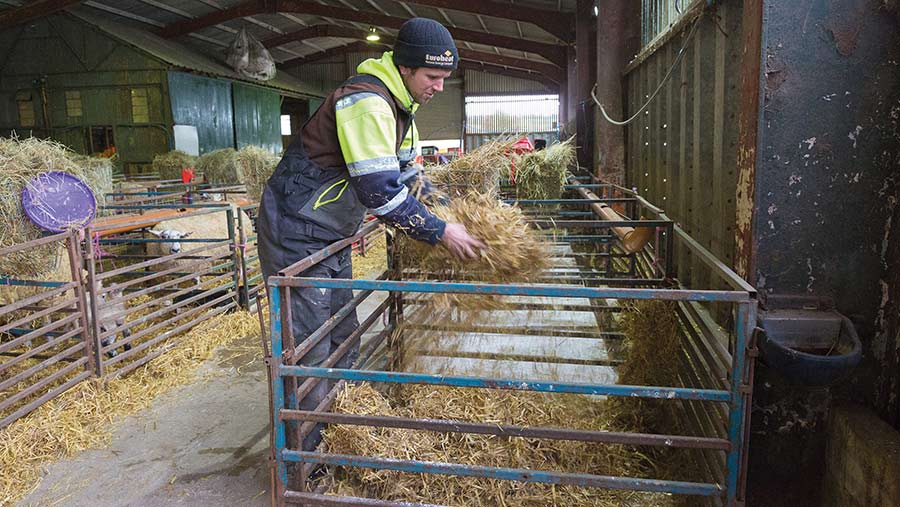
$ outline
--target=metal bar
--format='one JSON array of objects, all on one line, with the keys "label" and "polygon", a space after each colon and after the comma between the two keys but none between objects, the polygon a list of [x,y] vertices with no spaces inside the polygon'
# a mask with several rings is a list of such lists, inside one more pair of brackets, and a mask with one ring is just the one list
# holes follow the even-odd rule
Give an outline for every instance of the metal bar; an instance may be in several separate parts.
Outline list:
[{"label": "metal bar", "polygon": [[735,324],[735,344],[732,367],[731,401],[730,405],[728,427],[728,437],[732,444],[732,449],[727,453],[726,505],[735,505],[739,486],[740,469],[743,461],[744,445],[744,433],[748,429],[744,427],[745,415],[744,411],[750,409],[745,404],[746,399],[743,394],[745,379],[746,358],[748,351],[749,339],[756,325],[756,317],[757,309],[755,300],[738,304],[736,311]]},{"label": "metal bar", "polygon": [[[0,410],[4,410],[13,405],[14,403],[26,398],[42,388],[52,383],[58,379],[70,373],[86,363],[87,359],[83,357],[55,372],[51,375],[34,384],[14,395],[0,402]],[[81,372],[78,376],[89,376],[89,372]]]},{"label": "metal bar", "polygon": [[365,225],[354,235],[350,237],[336,242],[303,259],[284,269],[279,272],[279,276],[294,276],[308,269],[322,260],[341,251],[345,248],[371,232],[380,226],[380,222],[376,220]]},{"label": "metal bar", "polygon": [[486,424],[452,420],[421,419],[308,411],[280,410],[280,416],[286,420],[297,420],[321,423],[342,424],[383,428],[399,428],[450,433],[480,434],[507,437],[535,438],[556,440],[590,442],[610,444],[641,445],[676,448],[711,449],[726,451],[731,450],[731,444],[727,439],[690,436],[583,430],[545,427],[527,427],[511,425]]},{"label": "metal bar", "polygon": [[[0,374],[8,368],[55,346],[83,332],[83,329],[77,328],[58,336],[38,347],[30,349],[26,352],[18,355],[11,359],[0,364]],[[16,339],[16,343],[22,340],[26,342],[31,339],[41,336],[53,330],[66,325],[79,316],[74,314],[65,320],[56,321],[38,330],[29,333]]]},{"label": "metal bar", "polygon": [[298,366],[282,366],[278,373],[283,376],[308,377],[361,381],[381,382],[403,384],[419,384],[474,388],[483,388],[558,393],[566,393],[659,399],[687,399],[714,402],[729,402],[732,395],[729,391],[670,387],[614,385],[551,382],[505,379],[435,375],[399,372],[390,372]]},{"label": "metal bar", "polygon": [[345,305],[330,317],[317,329],[293,349],[291,364],[295,364],[303,358],[308,353],[338,325],[370,295],[374,292],[371,290],[366,290],[356,295]]},{"label": "metal bar", "polygon": [[637,198],[607,198],[603,199],[597,198],[584,198],[580,199],[556,199],[540,200],[512,199],[504,200],[505,203],[522,205],[523,204],[529,205],[542,204],[565,204],[569,205],[584,204],[615,203],[621,203],[636,202]]},{"label": "metal bar", "polygon": [[716,496],[721,494],[721,486],[713,484],[603,476],[598,475],[505,468],[412,460],[405,460],[325,453],[286,450],[281,453],[284,460],[294,462],[307,462],[343,466],[350,466],[391,470],[414,473],[423,473],[472,477],[480,477],[513,481],[552,484],[565,484],[601,488],[691,495]]},{"label": "metal bar", "polygon": [[[11,304],[0,307],[0,316],[10,313],[28,306],[31,306],[40,301],[60,295],[64,293],[75,286],[75,282],[69,282],[69,283],[51,290],[34,295]],[[17,327],[15,326],[4,326],[0,331],[1,332],[10,327]],[[74,304],[74,299],[68,301]]]},{"label": "metal bar", "polygon": [[61,233],[40,238],[8,247],[0,249],[0,257],[4,257],[19,251],[34,248],[46,244],[59,241],[64,241],[67,237],[69,233]]},{"label": "metal bar", "polygon": [[[105,272],[97,276],[98,280],[102,280],[142,268],[173,261],[188,256],[193,256],[199,253],[214,249],[223,246],[228,246],[227,240],[219,240],[218,242],[206,245],[200,248],[155,258],[150,260],[116,269]],[[180,269],[188,268],[200,262],[207,260],[205,257],[204,259],[198,259],[181,267]],[[154,275],[163,275],[178,271],[178,267],[159,272],[154,273]]]},{"label": "metal bar", "polygon": [[79,351],[84,347],[84,343],[80,342],[31,367],[0,383],[0,392],[21,382],[39,372],[45,369],[50,365],[55,364]]},{"label": "metal bar", "polygon": [[284,494],[284,498],[298,502],[302,505],[313,505],[329,507],[446,507],[441,505],[405,502],[379,500],[357,497],[337,496],[287,490]]},{"label": "metal bar", "polygon": [[[101,352],[107,352],[125,345],[162,328],[196,314],[228,299],[236,296],[235,292],[229,292],[213,300],[196,307],[163,321],[141,330],[123,340],[115,342],[101,348]],[[107,364],[112,364],[135,354],[135,351],[140,349],[146,345],[155,343],[160,338],[165,338],[192,326],[181,325],[174,330],[169,331],[158,337],[154,340],[147,342],[136,348],[119,355],[106,361]],[[202,318],[191,321],[187,324],[198,323],[211,317],[213,315],[207,315]],[[236,306],[235,301],[219,308],[224,310]],[[100,336],[108,336],[106,333]],[[168,308],[173,310],[174,306]]]},{"label": "metal bar", "polygon": [[744,292],[728,291],[669,289],[642,289],[562,286],[558,285],[530,285],[413,281],[373,280],[353,280],[318,278],[298,278],[275,276],[269,278],[269,283],[273,285],[295,287],[336,288],[347,288],[357,290],[372,290],[438,293],[490,294],[547,297],[637,299],[739,302],[747,301],[750,295]]},{"label": "metal bar", "polygon": [[[59,320],[54,321],[39,328],[28,332],[12,340],[0,344],[0,353],[4,353],[20,345],[71,322],[77,318],[76,313]],[[5,326],[1,332],[10,332],[17,328],[17,323],[15,322]],[[26,322],[34,319],[29,316],[25,319]]]},{"label": "metal bar", "polygon": [[445,331],[451,331],[482,334],[508,334],[538,336],[547,336],[581,338],[610,339],[622,339],[626,336],[620,332],[601,332],[595,327],[591,330],[579,330],[572,328],[566,328],[539,326],[475,326],[464,324],[442,323],[433,325],[421,324],[410,324],[407,329],[414,330]]},{"label": "metal bar", "polygon": [[270,414],[273,420],[275,471],[276,485],[273,495],[277,501],[278,505],[282,505],[285,491],[288,481],[286,462],[283,456],[283,451],[286,447],[286,429],[284,421],[278,416],[278,410],[285,406],[285,399],[284,382],[278,371],[282,368],[283,345],[281,313],[281,288],[272,285],[269,301],[271,348],[270,375],[273,406],[277,409]]},{"label": "metal bar", "polygon": [[[37,408],[52,399],[91,376],[90,372],[84,371],[77,376],[52,390],[35,400],[21,407],[11,414],[0,421],[0,428],[4,428]],[[73,363],[66,368],[76,369],[77,363]],[[86,359],[82,358],[81,364],[85,363]]]},{"label": "metal bar", "polygon": [[672,222],[664,220],[622,220],[616,221],[608,220],[564,220],[542,219],[527,219],[528,223],[538,228],[588,228],[607,229],[615,227],[633,227],[637,226],[648,227],[662,227],[670,225]]}]

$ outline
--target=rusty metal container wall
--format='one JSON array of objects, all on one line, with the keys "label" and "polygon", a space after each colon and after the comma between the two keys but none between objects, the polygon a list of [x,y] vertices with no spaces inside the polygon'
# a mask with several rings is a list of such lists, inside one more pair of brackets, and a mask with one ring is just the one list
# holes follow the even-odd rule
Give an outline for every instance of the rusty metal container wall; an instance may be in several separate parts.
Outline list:
[{"label": "rusty metal container wall", "polygon": [[[734,266],[734,229],[736,221],[736,205],[737,180],[735,171],[738,132],[737,113],[741,58],[741,5],[730,3],[717,6],[716,18],[707,15],[702,18],[693,39],[687,43],[684,57],[658,95],[643,114],[627,127],[627,185],[662,207],[694,238],[729,266]],[[692,26],[688,25],[627,73],[626,116],[634,114],[648,99],[672,65]],[[684,251],[679,263],[679,279],[690,286],[706,284],[701,270],[690,269],[697,261],[688,262]],[[692,270],[700,273],[696,280],[691,278]]]}]

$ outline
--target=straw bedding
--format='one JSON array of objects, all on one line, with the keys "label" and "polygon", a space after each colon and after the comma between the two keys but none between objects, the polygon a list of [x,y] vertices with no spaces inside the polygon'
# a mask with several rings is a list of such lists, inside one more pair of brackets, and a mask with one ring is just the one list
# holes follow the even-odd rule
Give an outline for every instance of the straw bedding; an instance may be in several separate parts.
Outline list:
[{"label": "straw bedding", "polygon": [[228,346],[247,336],[258,335],[260,326],[255,313],[237,312],[202,323],[185,334],[174,337],[181,341],[173,347],[168,341],[159,346],[172,349],[121,379],[86,381],[44,405],[31,414],[0,431],[0,504],[14,503],[34,489],[40,479],[41,467],[51,461],[71,456],[85,449],[101,447],[109,443],[115,423],[124,417],[149,406],[156,397],[174,387],[191,382],[199,365],[211,356],[214,350],[223,345]]},{"label": "straw bedding", "polygon": [[[623,446],[464,434],[453,434],[362,426],[332,425],[323,432],[328,452],[394,458],[580,473],[641,476],[649,473],[650,465],[636,450]],[[582,396],[423,386],[402,386],[400,397],[405,403],[393,403],[368,384],[347,387],[339,396],[335,410],[342,413],[440,419],[473,422],[611,430],[611,418],[604,404]],[[535,484],[488,479],[463,478],[348,467],[337,470],[330,493],[400,501],[412,501],[445,505],[526,507],[565,506],[671,505],[672,498],[666,495]]]},{"label": "straw bedding", "polygon": [[182,169],[193,167],[197,164],[197,157],[188,154],[179,150],[173,150],[173,151],[155,156],[152,163],[153,170],[158,173],[160,179],[165,180],[181,180],[182,176]]},{"label": "straw bedding", "polygon": [[[21,204],[21,193],[25,185],[38,174],[50,171],[62,171],[83,179],[91,188],[99,203],[103,202],[104,194],[112,190],[112,166],[108,159],[101,160],[91,159],[76,154],[57,142],[32,138],[21,139],[13,138],[0,138],[0,225],[3,229],[0,239],[0,249],[40,238],[44,233],[25,216]],[[47,245],[0,258],[0,272],[24,278],[37,276],[50,270],[54,261],[55,245]]]}]

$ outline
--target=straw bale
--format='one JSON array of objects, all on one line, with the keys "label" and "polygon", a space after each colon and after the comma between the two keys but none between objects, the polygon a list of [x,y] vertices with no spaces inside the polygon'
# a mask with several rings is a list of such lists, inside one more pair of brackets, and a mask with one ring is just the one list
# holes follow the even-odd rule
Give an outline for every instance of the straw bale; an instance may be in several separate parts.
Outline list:
[{"label": "straw bale", "polygon": [[200,156],[196,164],[196,168],[198,172],[203,174],[207,182],[218,185],[234,185],[243,184],[245,176],[241,165],[237,156],[237,151],[232,148],[227,148],[216,150]]},{"label": "straw bale", "polygon": [[[450,434],[400,429],[342,425],[330,425],[323,433],[328,452],[392,458],[607,475],[646,476],[651,468],[639,451],[625,446],[519,438],[502,438],[485,435]],[[428,386],[403,386],[398,397],[389,399],[367,384],[346,387],[340,394],[335,406],[336,412],[369,415],[423,418],[473,422],[602,430],[613,430],[608,409],[602,401],[582,396]],[[535,484],[525,484],[508,481],[431,475],[348,467],[337,469],[330,492],[388,500],[431,503],[444,505],[528,507],[555,506],[671,505],[673,497],[666,495]]]},{"label": "straw bale", "polygon": [[[0,225],[3,229],[0,239],[0,249],[43,237],[43,231],[27,218],[21,205],[21,196],[24,186],[40,173],[51,171],[62,171],[78,177],[86,182],[101,203],[106,193],[112,190],[112,168],[109,160],[98,160],[78,155],[54,141],[31,138],[22,139],[12,138],[0,138]],[[23,278],[38,276],[51,268],[55,258],[52,244],[0,258],[0,272]]]},{"label": "straw bale", "polygon": [[153,160],[152,165],[154,171],[158,173],[160,179],[167,180],[175,179],[180,180],[182,176],[182,169],[193,167],[197,164],[197,157],[188,154],[179,150],[174,150],[170,152],[156,155]]},{"label": "straw bale", "polygon": [[280,160],[279,156],[256,146],[250,145],[240,150],[237,155],[238,161],[242,169],[243,177],[244,177],[242,182],[246,185],[248,196],[255,201],[261,200],[262,194],[266,184],[269,178],[273,173]]},{"label": "straw bale", "polygon": [[467,154],[454,160],[450,164],[430,167],[426,170],[426,176],[438,189],[447,194],[452,198],[461,196],[474,192],[496,196],[499,189],[499,180],[501,175],[508,175],[511,162],[509,153],[515,140],[504,137],[490,141]]},{"label": "straw bale", "polygon": [[564,142],[555,144],[543,150],[530,152],[517,157],[515,177],[516,185],[516,194],[519,199],[560,199],[563,192],[568,170],[575,160],[576,155],[573,138]]},{"label": "straw bale", "polygon": [[147,408],[160,394],[195,380],[197,368],[221,346],[232,347],[240,339],[259,334],[259,322],[256,313],[238,312],[205,321],[186,333],[175,336],[156,347],[167,349],[166,353],[122,378],[90,381],[85,381],[4,429],[0,430],[0,504],[12,504],[24,497],[36,487],[41,477],[41,470],[47,463],[72,456],[86,449],[101,448],[109,443],[116,425],[126,416]]}]

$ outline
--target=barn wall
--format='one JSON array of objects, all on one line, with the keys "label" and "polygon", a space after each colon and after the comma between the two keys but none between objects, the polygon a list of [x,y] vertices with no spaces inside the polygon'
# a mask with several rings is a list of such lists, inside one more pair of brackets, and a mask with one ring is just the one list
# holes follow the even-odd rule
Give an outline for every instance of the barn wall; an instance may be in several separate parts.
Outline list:
[{"label": "barn wall", "polygon": [[281,98],[277,92],[259,87],[234,82],[232,86],[236,149],[240,149],[250,145],[254,145],[278,154],[282,149],[282,139],[280,127],[281,103]]},{"label": "barn wall", "polygon": [[170,101],[173,120],[176,125],[189,125],[197,127],[200,155],[215,150],[235,146],[234,113],[232,102],[232,82],[224,80],[208,78],[179,72],[170,72],[168,76]]}]

